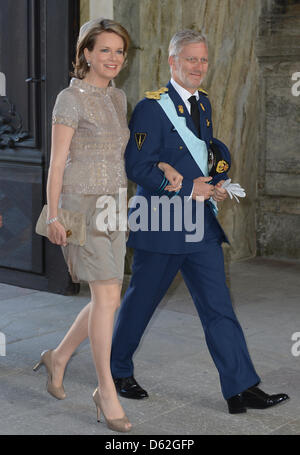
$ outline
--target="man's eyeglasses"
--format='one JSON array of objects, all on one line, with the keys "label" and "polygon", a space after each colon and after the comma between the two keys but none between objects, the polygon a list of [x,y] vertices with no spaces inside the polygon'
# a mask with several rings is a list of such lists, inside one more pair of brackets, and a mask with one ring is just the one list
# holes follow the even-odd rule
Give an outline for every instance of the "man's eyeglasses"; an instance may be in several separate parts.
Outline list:
[{"label": "man's eyeglasses", "polygon": [[200,63],[204,65],[207,65],[208,63],[208,59],[204,58],[205,57],[200,58],[192,57],[183,57],[179,56],[182,58],[186,61],[191,64],[195,64]]}]

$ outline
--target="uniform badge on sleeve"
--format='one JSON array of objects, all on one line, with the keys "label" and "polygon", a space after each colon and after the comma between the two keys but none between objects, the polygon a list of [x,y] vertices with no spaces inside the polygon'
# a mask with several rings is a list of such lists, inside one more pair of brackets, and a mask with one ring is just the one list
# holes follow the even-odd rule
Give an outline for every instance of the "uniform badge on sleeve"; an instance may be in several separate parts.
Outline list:
[{"label": "uniform badge on sleeve", "polygon": [[217,163],[216,172],[218,173],[222,173],[227,171],[229,167],[228,163],[224,160],[222,160]]},{"label": "uniform badge on sleeve", "polygon": [[208,165],[209,175],[213,177],[217,174],[218,174],[229,171],[229,164],[227,161],[223,159],[222,153],[220,151],[219,147],[215,145],[212,141],[210,141],[210,145],[208,149]]},{"label": "uniform badge on sleeve", "polygon": [[146,133],[135,133],[135,138],[138,150],[140,151],[145,140],[147,135]]}]

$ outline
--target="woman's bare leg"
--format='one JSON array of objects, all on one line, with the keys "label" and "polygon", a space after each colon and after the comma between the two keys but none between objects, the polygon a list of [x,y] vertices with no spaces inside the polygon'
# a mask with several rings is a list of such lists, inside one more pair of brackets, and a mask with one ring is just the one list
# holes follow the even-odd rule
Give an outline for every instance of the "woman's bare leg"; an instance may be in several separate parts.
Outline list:
[{"label": "woman's bare leg", "polygon": [[[79,345],[88,337],[89,318],[91,306],[91,301],[83,308],[76,318],[74,322],[59,345],[53,351],[53,370],[52,381],[53,385],[58,387],[62,385],[65,368],[70,358]],[[118,296],[117,305],[118,307],[122,288],[122,285],[116,285],[118,288]]]},{"label": "woman's bare leg", "polygon": [[89,322],[88,326],[90,342],[95,366],[98,378],[99,392],[103,412],[107,419],[118,419],[124,417],[124,411],[119,401],[111,373],[110,364],[112,337],[115,311],[120,306],[120,286],[117,284],[105,284],[97,282],[89,283],[92,297],[89,314]]},{"label": "woman's bare leg", "polygon": [[53,351],[52,357],[53,361],[53,366],[52,381],[53,385],[58,387],[62,384],[64,373],[65,368],[70,358],[79,345],[88,337],[88,324],[91,301],[83,308],[76,318],[74,322],[59,345]]}]

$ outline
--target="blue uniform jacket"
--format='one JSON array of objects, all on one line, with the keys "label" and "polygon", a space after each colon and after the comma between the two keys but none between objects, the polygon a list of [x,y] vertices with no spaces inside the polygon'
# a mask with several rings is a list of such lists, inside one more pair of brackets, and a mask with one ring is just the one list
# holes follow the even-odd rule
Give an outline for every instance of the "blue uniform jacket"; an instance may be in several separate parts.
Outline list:
[{"label": "blue uniform jacket", "polygon": [[[164,196],[167,201],[174,200],[175,193],[163,190],[168,183],[163,173],[157,166],[157,162],[167,162],[183,175],[182,188],[176,195],[183,207],[183,197],[191,195],[194,179],[203,175],[183,141],[166,115],[155,99],[143,98],[135,108],[129,126],[131,134],[125,153],[125,165],[128,178],[138,184],[136,196],[143,196],[147,202],[147,212],[145,218],[145,210],[141,212],[141,203],[137,203],[139,198],[132,202],[129,212],[129,223],[132,216],[135,221],[135,228],[140,221],[142,229],[134,230],[130,229],[127,245],[133,248],[161,253],[176,254],[182,254],[199,251],[202,247],[202,243],[217,238],[221,241],[228,241],[213,212],[212,205],[208,200],[204,202],[204,236],[201,242],[187,242],[186,234],[193,234],[193,231],[186,230],[183,220],[181,230],[176,230],[175,224],[173,220],[175,207],[172,203],[168,206],[171,222],[165,231],[162,223],[163,207],[158,201],[158,196]],[[199,102],[201,139],[205,141],[208,148],[211,143],[216,145],[225,161],[230,165],[230,153],[224,144],[213,137],[213,132],[211,116],[211,107],[208,97],[203,92],[199,91]],[[188,127],[197,135],[196,129],[183,101],[170,82],[167,86],[169,95],[172,100],[179,115],[185,116]],[[220,180],[228,178],[226,171],[215,175],[211,183],[215,184]],[[196,219],[196,200],[190,200],[193,223]],[[159,218],[159,226],[151,227],[151,220]],[[143,220],[139,219],[138,213],[143,213]],[[182,210],[181,215],[182,219],[184,215]]]}]

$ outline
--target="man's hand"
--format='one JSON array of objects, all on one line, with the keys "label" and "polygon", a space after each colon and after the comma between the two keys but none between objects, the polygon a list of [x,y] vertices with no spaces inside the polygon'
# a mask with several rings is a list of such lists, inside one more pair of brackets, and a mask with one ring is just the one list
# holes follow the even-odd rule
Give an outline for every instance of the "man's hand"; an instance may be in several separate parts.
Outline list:
[{"label": "man's hand", "polygon": [[213,196],[214,192],[214,186],[206,182],[212,181],[212,177],[198,177],[198,178],[194,180],[194,184],[192,196],[193,199],[196,199],[196,196],[203,196],[205,200],[206,200]]},{"label": "man's hand", "polygon": [[224,180],[220,180],[214,187],[214,192],[212,196],[213,198],[216,202],[220,202],[228,198],[228,192],[223,188],[222,187],[223,182],[224,184]]}]

